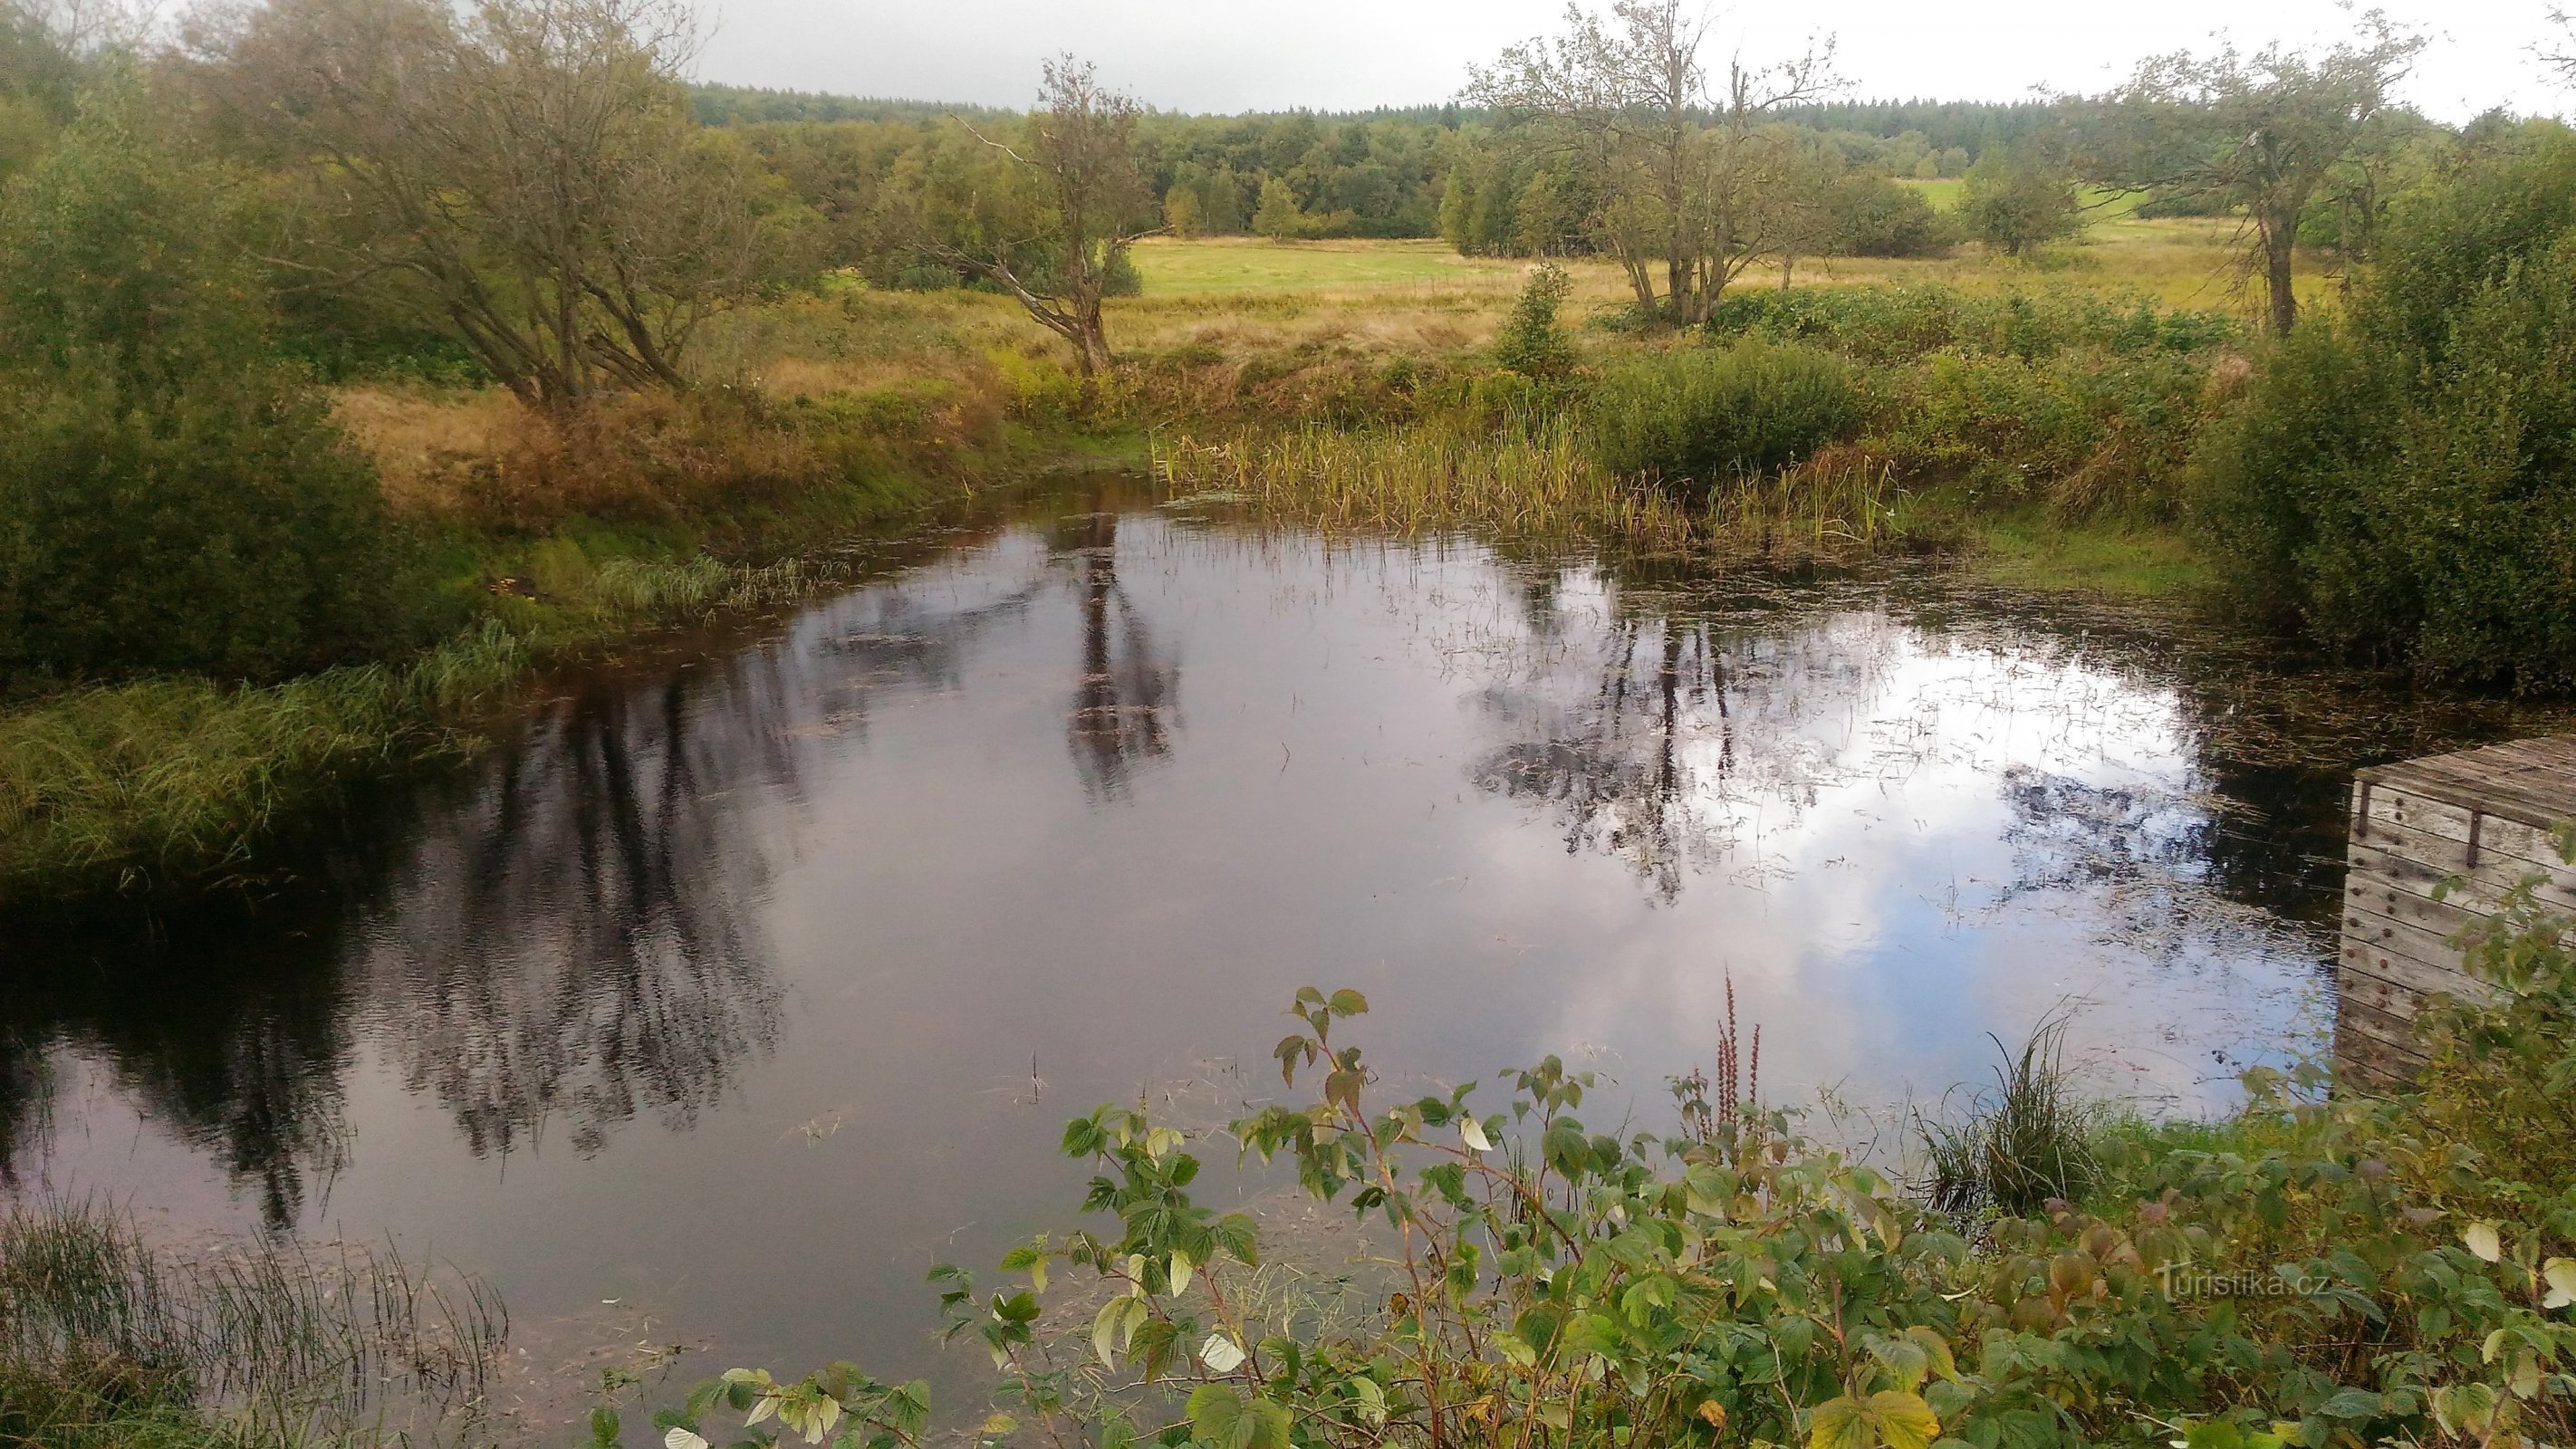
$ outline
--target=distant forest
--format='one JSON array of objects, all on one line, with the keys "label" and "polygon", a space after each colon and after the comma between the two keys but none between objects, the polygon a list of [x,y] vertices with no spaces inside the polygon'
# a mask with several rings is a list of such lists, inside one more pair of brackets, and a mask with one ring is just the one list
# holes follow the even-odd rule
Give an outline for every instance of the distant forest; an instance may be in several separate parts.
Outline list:
[{"label": "distant forest", "polygon": [[[1485,107],[1449,103],[1352,112],[1293,111],[1225,116],[1146,112],[1139,124],[1139,161],[1168,227],[1182,235],[1264,235],[1276,238],[1445,238],[1466,252],[1507,255],[1565,254],[1591,250],[1585,170],[1575,159],[1502,143],[1498,117]],[[1889,100],[1797,105],[1776,110],[1768,122],[1820,158],[1819,190],[1832,214],[1820,223],[1814,251],[1901,255],[1932,250],[1954,239],[1922,200],[1896,181],[1962,177],[1989,150],[2014,146],[2064,120],[2068,109],[2055,103]],[[857,227],[879,185],[896,170],[929,165],[956,141],[951,131],[1007,122],[1020,113],[988,106],[700,84],[692,89],[693,108],[703,125],[736,129],[820,214]]]}]

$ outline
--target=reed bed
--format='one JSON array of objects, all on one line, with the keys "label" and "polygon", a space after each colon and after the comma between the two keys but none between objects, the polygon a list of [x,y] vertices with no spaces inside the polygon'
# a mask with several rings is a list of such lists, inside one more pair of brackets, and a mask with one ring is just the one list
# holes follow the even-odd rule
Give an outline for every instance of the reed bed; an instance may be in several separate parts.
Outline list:
[{"label": "reed bed", "polygon": [[1506,537],[1589,538],[1657,551],[1693,547],[1719,553],[1842,554],[1898,545],[1912,537],[1909,509],[1891,461],[1857,448],[1828,448],[1792,468],[1723,485],[1698,508],[1684,501],[1684,490],[1611,473],[1593,459],[1578,429],[1558,422],[1532,435],[1475,433],[1433,426],[1382,432],[1313,428],[1219,439],[1157,438],[1152,454],[1158,476],[1180,495],[1232,501],[1334,532],[1371,532],[1409,537],[1426,533],[1469,532]]},{"label": "reed bed", "polygon": [[465,1442],[483,1437],[487,1391],[508,1333],[507,1314],[496,1297],[471,1277],[412,1266],[392,1250],[314,1249],[265,1239],[228,1243],[186,1256],[154,1246],[124,1213],[95,1201],[20,1203],[0,1214],[0,1439],[60,1446],[219,1442],[296,1449],[301,1446]]},{"label": "reed bed", "polygon": [[496,616],[407,661],[340,667],[272,686],[236,686],[185,677],[76,688],[0,717],[0,900],[89,888],[139,892],[235,875],[249,865],[253,849],[288,817],[349,781],[460,756],[474,749],[494,714],[543,657],[622,629],[679,622],[792,600],[847,576],[842,568],[794,561],[739,567],[702,557],[674,563],[621,560],[602,565],[577,607],[516,627]]},{"label": "reed bed", "polygon": [[1528,435],[1491,436],[1433,427],[1381,432],[1339,431],[1316,427],[1220,440],[1156,439],[1152,459],[1158,476],[1181,493],[1233,497],[1269,513],[1293,517],[1329,532],[1372,532],[1402,536],[1459,530],[1509,536],[1607,535],[1646,547],[1679,547],[1691,542],[1697,528],[1687,508],[1666,494],[1616,478],[1593,461],[1572,427],[1558,422]]},{"label": "reed bed", "polygon": [[1766,552],[1805,551],[1820,553],[1862,551],[1899,544],[1909,539],[1904,490],[1896,481],[1893,462],[1860,449],[1832,447],[1777,473],[1748,479],[1715,492],[1705,525],[1719,543]]}]

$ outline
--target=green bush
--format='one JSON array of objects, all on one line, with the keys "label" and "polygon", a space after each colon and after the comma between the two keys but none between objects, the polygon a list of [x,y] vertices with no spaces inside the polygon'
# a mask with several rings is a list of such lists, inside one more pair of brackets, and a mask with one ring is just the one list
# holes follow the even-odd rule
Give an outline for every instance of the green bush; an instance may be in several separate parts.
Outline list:
[{"label": "green bush", "polygon": [[[2508,1093],[2489,1097],[2441,1080],[2414,1098],[2316,1097],[2266,1069],[2246,1073],[2247,1107],[2225,1122],[2100,1131],[2079,1164],[2063,1157],[2074,1132],[2050,1078],[2046,1038],[2005,1074],[2025,1121],[2000,1127],[2014,1171],[1959,1213],[1922,1200],[1830,1146],[1798,1137],[1743,1071],[1732,1019],[1716,1034],[1717,1069],[1672,1081],[1672,1118],[1598,1098],[1599,1081],[1554,1059],[1414,1098],[1356,1040],[1370,1004],[1356,991],[1297,993],[1294,1029],[1271,1051],[1292,1093],[1223,1129],[1194,1132],[1115,1103],[1066,1123],[1063,1152],[1091,1167],[1083,1227],[1035,1235],[1002,1257],[995,1288],[950,1265],[934,1269],[952,1336],[982,1340],[997,1367],[998,1394],[1069,1442],[1248,1449],[1683,1449],[1802,1444],[1811,1449],[2162,1449],[2362,1449],[2362,1445],[2565,1445],[2576,1426],[2576,1192],[2563,1147],[2576,1086],[2565,919],[2541,919],[2524,896],[2478,959],[2502,1000],[2457,1014],[2439,1060]],[[772,1417],[814,1439],[847,1417],[853,1442],[910,1444],[930,1410],[926,1384],[886,1384],[839,1363],[794,1382],[742,1368],[705,1383],[661,1423],[682,1449]],[[1271,1260],[1259,1223],[1195,1190],[1208,1148],[1290,1169],[1307,1197],[1350,1212],[1367,1254],[1321,1270]],[[616,1443],[616,1415],[594,1418],[597,1449]]]},{"label": "green bush", "polygon": [[2144,298],[2126,307],[2092,294],[2055,292],[1972,295],[1939,284],[1730,290],[1715,308],[1709,325],[1712,333],[1809,341],[1860,360],[1885,363],[1910,360],[1943,350],[1970,356],[2003,355],[2035,362],[2070,350],[2097,349],[2121,356],[2197,352],[2241,341],[2243,327],[2222,313],[2163,308]]},{"label": "green bush", "polygon": [[347,446],[318,396],[255,373],[205,376],[164,397],[143,398],[103,376],[78,374],[21,385],[7,401],[14,425],[0,436],[0,668],[97,677],[167,669],[265,677],[385,643],[396,608],[384,519],[372,469]]},{"label": "green bush", "polygon": [[1914,481],[1963,484],[1977,495],[2011,503],[2042,496],[2069,513],[2093,513],[2109,509],[2144,515],[2170,515],[2196,432],[2204,420],[2208,387],[2200,359],[2166,352],[2121,356],[2085,351],[2033,363],[2008,354],[1965,355],[1943,351],[1893,375],[1874,441]]},{"label": "green bush", "polygon": [[382,643],[396,614],[386,523],[372,471],[330,422],[322,399],[272,356],[273,315],[249,246],[247,186],[156,134],[132,90],[110,84],[42,161],[0,193],[0,341],[21,370],[0,380],[12,422],[0,439],[0,669],[93,677],[164,669],[269,676]]},{"label": "green bush", "polygon": [[1494,358],[1501,367],[1531,378],[1558,377],[1571,369],[1574,361],[1573,348],[1558,320],[1559,310],[1572,288],[1571,276],[1551,261],[1535,267],[1494,345]]},{"label": "green bush", "polygon": [[2576,134],[2561,129],[2476,163],[2397,210],[2383,267],[2369,279],[2348,321],[2313,323],[2271,352],[2241,408],[2211,431],[2195,462],[2190,504],[2196,528],[2244,597],[2300,620],[2318,639],[2358,655],[2404,664],[2427,676],[2555,689],[2576,685],[2576,289],[2576,205],[2565,188],[2576,175]]},{"label": "green bush", "polygon": [[1809,347],[1747,339],[1725,347],[1686,347],[1633,362],[1605,376],[1592,399],[1590,418],[1602,464],[1615,473],[1648,475],[1668,485],[1692,484],[1704,490],[1794,464],[1817,447],[1855,431],[1865,414],[1864,397],[1844,362]]}]

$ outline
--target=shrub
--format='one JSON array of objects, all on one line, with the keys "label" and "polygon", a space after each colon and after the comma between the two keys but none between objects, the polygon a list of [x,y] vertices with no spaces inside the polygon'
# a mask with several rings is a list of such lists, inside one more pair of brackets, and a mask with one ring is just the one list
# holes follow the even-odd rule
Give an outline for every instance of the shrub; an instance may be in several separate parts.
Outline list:
[{"label": "shrub", "polygon": [[93,676],[160,669],[267,676],[379,643],[393,614],[385,523],[373,473],[330,422],[320,398],[271,358],[271,312],[247,244],[247,190],[234,177],[156,136],[132,87],[111,82],[38,166],[9,183],[0,230],[0,344],[26,370],[0,382],[13,422],[0,439],[0,668]]},{"label": "shrub", "polygon": [[0,436],[0,668],[97,677],[162,669],[266,677],[391,643],[401,600],[391,576],[388,534],[373,471],[346,443],[318,396],[257,368],[242,374],[203,374],[165,396],[148,398],[96,371],[22,381],[7,399],[14,424]]},{"label": "shrub", "polygon": [[2200,359],[2159,353],[2122,357],[2087,351],[2033,363],[2008,355],[1933,354],[1923,365],[1899,372],[1889,385],[1879,441],[1912,480],[1962,483],[1979,493],[2012,501],[2042,495],[2066,512],[2169,513],[2175,504],[2190,447],[2208,406],[2209,376]]},{"label": "shrub", "polygon": [[1864,416],[1863,396],[1845,365],[1830,355],[1803,346],[1745,340],[1723,348],[1685,347],[1628,364],[1604,378],[1592,401],[1590,418],[1603,464],[1620,475],[1645,474],[1669,484],[1694,484],[1707,491],[1734,480],[1791,465],[1817,447],[1852,433]]},{"label": "shrub", "polygon": [[[1410,1098],[1353,1038],[1369,1004],[1357,991],[1300,990],[1275,1057],[1295,1097],[1198,1135],[1115,1103],[1067,1123],[1062,1150],[1092,1167],[1084,1228],[1028,1239],[1000,1260],[1003,1286],[985,1295],[962,1269],[934,1268],[953,1335],[981,1339],[999,1370],[998,1389],[1060,1442],[1277,1449],[1704,1449],[1733,1444],[1806,1444],[1812,1449],[2046,1449],[2181,1442],[2191,1449],[2352,1449],[2369,1444],[2563,1445],[2575,1423],[2576,1190],[2566,1166],[2566,953],[2516,932],[2505,1003],[2464,1013],[2467,1030],[2531,1043],[2496,1066],[2499,1080],[2540,1070],[2544,1121],[2515,1144],[2534,1176],[2499,1182],[2493,1113],[2474,1113],[2455,1137],[2423,1099],[2302,1099],[2276,1073],[2248,1072],[2249,1105],[2233,1120],[2150,1134],[2152,1150],[2075,1165],[2057,1157],[2073,1128],[2045,1098],[2046,1042],[2006,1073],[2022,1100],[2011,1181],[1970,1218],[1903,1195],[1872,1168],[1795,1134],[1738,1074],[1733,1030],[1717,1035],[1718,1070],[1673,1081],[1678,1112],[1664,1125],[1618,1105],[1588,1126],[1599,1083],[1554,1058],[1504,1073],[1499,1094],[1471,1083]],[[699,1449],[722,1422],[776,1419],[814,1439],[848,1415],[853,1442],[918,1443],[929,1393],[836,1365],[797,1381],[739,1368],[701,1386],[666,1424],[674,1449]],[[1304,1195],[1351,1212],[1367,1249],[1331,1276],[1266,1261],[1259,1223],[1194,1195],[1208,1146],[1291,1168]],[[2092,1184],[2094,1205],[2048,1199],[2021,1213],[1994,1201]],[[601,1415],[594,1443],[615,1442],[616,1416]]]},{"label": "shrub", "polygon": [[1838,254],[1874,257],[1919,257],[1944,253],[1960,238],[1956,219],[1936,209],[1920,189],[1900,184],[1885,177],[1863,173],[1849,176],[1834,186],[1827,202],[1833,225],[1832,249]]},{"label": "shrub", "polygon": [[1558,321],[1558,313],[1573,284],[1570,276],[1555,263],[1543,263],[1534,268],[1495,344],[1494,357],[1501,367],[1534,379],[1559,376],[1573,367],[1573,348]]},{"label": "shrub", "polygon": [[2217,312],[2161,308],[2145,298],[2127,306],[2090,294],[2057,292],[1974,295],[1933,285],[1730,290],[1715,309],[1709,325],[1713,332],[1811,341],[1871,363],[1904,361],[1947,350],[1971,356],[2004,355],[2035,362],[2070,350],[2098,349],[2122,356],[2196,352],[2240,341],[2242,325]]},{"label": "shrub", "polygon": [[2404,663],[2423,675],[2557,689],[2576,684],[2576,334],[2576,207],[2563,193],[2576,168],[2576,134],[2558,128],[2527,147],[2483,159],[2397,211],[2383,268],[2368,280],[2348,322],[2313,322],[2272,351],[2241,408],[2211,432],[2195,461],[2190,510],[2197,529],[2243,597],[2295,617],[2317,638],[2355,654]]}]

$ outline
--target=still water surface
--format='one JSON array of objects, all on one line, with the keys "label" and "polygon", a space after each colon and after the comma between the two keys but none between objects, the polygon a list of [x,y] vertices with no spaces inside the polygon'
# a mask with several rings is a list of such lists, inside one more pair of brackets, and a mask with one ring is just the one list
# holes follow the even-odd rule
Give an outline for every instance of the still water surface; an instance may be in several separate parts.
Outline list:
[{"label": "still water surface", "polygon": [[2096,1083],[2160,1109],[2222,1102],[2238,1069],[2318,1046],[2343,768],[2387,738],[2349,730],[2288,765],[2230,743],[2265,680],[2199,678],[2156,628],[2117,630],[1873,577],[1705,577],[1671,566],[1503,558],[1474,545],[1351,544],[1197,518],[1103,489],[958,538],[939,555],[673,668],[579,679],[502,750],[374,809],[317,904],[163,922],[154,935],[12,939],[0,1002],[0,1151],[17,1183],[113,1192],[183,1227],[277,1225],[434,1252],[499,1283],[523,1332],[707,1342],[725,1362],[850,1356],[904,1374],[928,1361],[933,1259],[987,1264],[1008,1238],[1069,1219],[1083,1174],[1051,1151],[1064,1118],[1103,1100],[1193,1081],[1210,1101],[1258,1097],[1285,1000],[1302,984],[1365,990],[1373,1059],[1450,1081],[1559,1051],[1617,1079],[1601,1111],[1657,1104],[1665,1075],[1707,1062],[1730,975],[1772,1095],[1887,1103],[1985,1074],[1995,1048],[2062,1006]]}]

